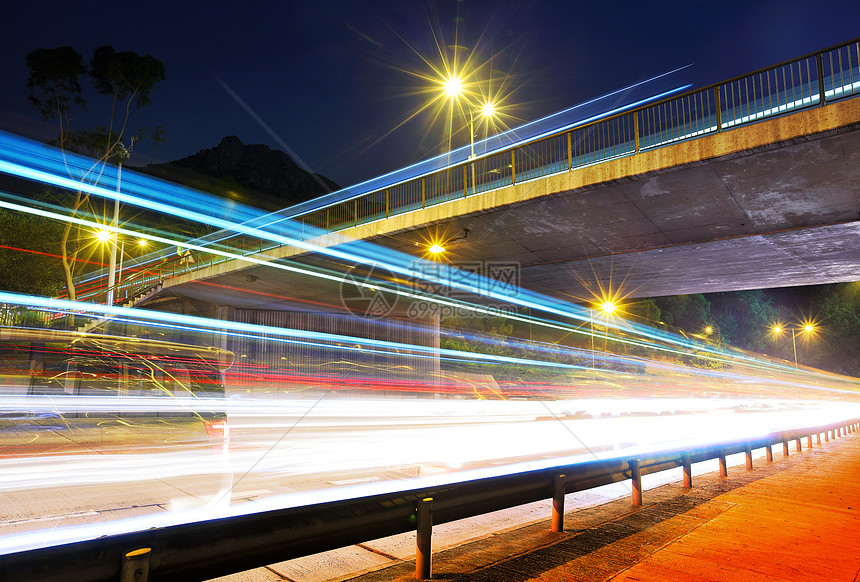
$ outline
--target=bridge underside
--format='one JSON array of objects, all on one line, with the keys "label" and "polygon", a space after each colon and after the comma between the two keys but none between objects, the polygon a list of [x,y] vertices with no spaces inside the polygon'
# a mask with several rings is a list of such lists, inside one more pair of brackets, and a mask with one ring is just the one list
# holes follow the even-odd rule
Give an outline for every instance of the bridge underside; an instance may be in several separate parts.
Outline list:
[{"label": "bridge underside", "polygon": [[[860,125],[855,124],[835,131],[625,180],[545,196],[498,209],[444,221],[419,230],[378,239],[379,244],[414,253],[415,243],[440,233],[454,237],[468,227],[469,236],[448,246],[451,261],[512,261],[521,265],[522,285],[537,291],[580,299],[592,299],[597,283],[622,287],[634,297],[640,297],[857,281],[860,275]],[[545,186],[537,181],[512,187],[526,190]]]},{"label": "bridge underside", "polygon": [[[860,99],[851,99],[596,165],[508,187],[349,229],[346,233],[419,258],[430,240],[447,240],[469,230],[468,237],[447,243],[446,259],[453,263],[498,262],[519,264],[522,286],[546,293],[581,300],[591,300],[599,284],[638,297],[860,281]],[[340,290],[336,284],[271,268],[227,263],[210,272],[192,273],[171,283],[164,292],[207,302],[259,309],[341,309]],[[296,249],[280,249],[281,258],[324,266],[326,259],[301,255]]]}]

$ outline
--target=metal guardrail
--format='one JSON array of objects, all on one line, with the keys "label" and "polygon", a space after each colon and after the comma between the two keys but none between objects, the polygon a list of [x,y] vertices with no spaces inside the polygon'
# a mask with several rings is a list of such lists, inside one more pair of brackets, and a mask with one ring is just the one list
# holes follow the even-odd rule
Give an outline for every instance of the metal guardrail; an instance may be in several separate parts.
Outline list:
[{"label": "metal guardrail", "polygon": [[[292,219],[310,227],[307,236],[313,236],[317,229],[337,231],[496,189],[673,144],[720,132],[758,121],[860,94],[860,38],[744,75],[503,150],[337,204],[302,214]],[[138,288],[151,287],[160,279],[231,260],[223,255],[195,253],[195,264],[162,266],[139,278],[127,292],[128,296],[138,295]],[[279,247],[278,243],[242,235],[220,240],[218,246],[239,254],[252,255]]]},{"label": "metal guardrail", "polygon": [[826,441],[859,430],[860,419],[775,433],[763,437],[680,450],[662,451],[637,458],[621,457],[406,491],[159,528],[0,556],[0,580],[23,582],[62,580],[69,582],[125,582],[148,579],[154,582],[204,580],[307,555],[401,533],[418,530],[416,577],[425,578],[430,576],[430,549],[432,524],[449,522],[544,499],[553,499],[552,529],[562,531],[564,494],[630,479],[632,483],[634,505],[642,503],[641,476],[682,466],[685,486],[692,486],[691,464],[719,458],[721,474],[726,475],[726,455],[738,453],[747,454],[747,469],[752,469],[752,450],[764,448],[772,461],[772,446],[781,443],[786,456],[789,442],[806,438],[809,448],[815,435],[820,446],[822,433]]}]

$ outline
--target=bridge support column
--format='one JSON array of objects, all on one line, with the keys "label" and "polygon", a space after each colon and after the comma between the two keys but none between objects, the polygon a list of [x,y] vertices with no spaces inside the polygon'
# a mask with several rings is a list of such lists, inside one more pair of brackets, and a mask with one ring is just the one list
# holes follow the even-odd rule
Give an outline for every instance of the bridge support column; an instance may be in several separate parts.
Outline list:
[{"label": "bridge support column", "polygon": [[822,442],[821,439],[821,433],[816,433],[816,444],[820,446]]},{"label": "bridge support column", "polygon": [[416,545],[416,568],[415,573],[416,579],[421,580],[430,579],[432,574],[432,508],[433,498],[427,498],[420,500],[417,509],[417,521],[416,526],[417,530]]},{"label": "bridge support column", "polygon": [[746,466],[747,470],[753,470],[753,460],[752,453],[750,445],[745,445],[745,452]]},{"label": "bridge support column", "polygon": [[824,433],[825,439],[825,443],[829,443],[830,441],[830,435],[829,437],[830,431],[828,430],[827,429]]},{"label": "bridge support column", "polygon": [[782,442],[783,454],[784,458],[789,456],[789,451],[788,440],[784,440]]},{"label": "bridge support column", "polygon": [[638,507],[642,505],[642,491],[641,474],[640,459],[631,459],[629,462],[632,486],[632,502],[633,506]]},{"label": "bridge support column", "polygon": [[797,438],[796,441],[796,451],[798,452],[802,452],[801,438]]},{"label": "bridge support column", "polygon": [[767,462],[773,462],[773,455],[772,446],[773,445],[769,444],[765,446],[766,454],[766,458]]},{"label": "bridge support column", "polygon": [[812,435],[808,435],[807,438],[807,448],[811,449],[813,446],[812,439]]},{"label": "bridge support column", "polygon": [[552,517],[551,531],[557,533],[564,532],[564,509],[565,487],[566,474],[559,474],[554,477],[553,486]]},{"label": "bridge support column", "polygon": [[725,452],[721,450],[718,456],[720,472],[720,478],[727,478],[727,465]]}]

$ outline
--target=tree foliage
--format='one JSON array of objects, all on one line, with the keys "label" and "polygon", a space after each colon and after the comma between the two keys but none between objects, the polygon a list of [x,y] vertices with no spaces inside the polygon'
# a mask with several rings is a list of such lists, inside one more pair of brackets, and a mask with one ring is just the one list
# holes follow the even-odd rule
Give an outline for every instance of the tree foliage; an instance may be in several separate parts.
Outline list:
[{"label": "tree foliage", "polygon": [[31,215],[0,208],[0,289],[27,294],[56,295],[62,287],[63,279],[62,269],[55,256],[57,243],[60,239],[62,226],[55,221]]},{"label": "tree foliage", "polygon": [[[94,183],[98,181],[105,164],[109,162],[121,163],[128,152],[123,145],[132,111],[151,102],[150,95],[155,85],[165,79],[165,67],[159,60],[149,55],[140,56],[133,52],[116,52],[111,46],[97,47],[89,64],[84,65],[82,56],[74,48],[67,46],[50,49],[41,48],[30,52],[25,59],[30,73],[26,85],[29,92],[28,99],[46,120],[55,120],[58,124],[58,136],[55,142],[63,151],[71,151],[95,158],[92,167],[82,175],[70,175],[82,183]],[[94,234],[84,227],[65,222],[58,244],[67,291],[70,299],[76,300],[74,279],[86,262],[78,259]],[[91,87],[95,94],[107,97],[110,102],[103,114],[107,124],[81,129],[73,129],[72,122],[88,103],[82,81],[85,75],[89,78]],[[95,208],[88,193],[79,190],[75,192],[57,192],[57,198],[68,210],[68,215],[74,217],[82,213],[94,216],[105,216],[105,210]],[[157,139],[162,136],[160,128],[151,134]]]}]

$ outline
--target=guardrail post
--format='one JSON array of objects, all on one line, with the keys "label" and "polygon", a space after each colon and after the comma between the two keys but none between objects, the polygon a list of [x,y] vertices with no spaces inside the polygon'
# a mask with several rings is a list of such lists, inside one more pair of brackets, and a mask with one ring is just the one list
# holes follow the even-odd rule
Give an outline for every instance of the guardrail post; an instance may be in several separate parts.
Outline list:
[{"label": "guardrail post", "polygon": [[715,107],[717,128],[717,132],[720,133],[722,130],[721,112],[720,93],[719,86],[714,88],[715,94]]},{"label": "guardrail post", "polygon": [[816,65],[818,80],[819,98],[820,96],[819,106],[825,106],[825,92],[824,77],[823,58],[821,53],[816,54]]},{"label": "guardrail post", "polygon": [[471,187],[472,185],[471,192],[473,196],[477,194],[476,184],[475,171],[475,163],[474,159],[470,157],[471,160],[469,164],[470,168],[471,180]]},{"label": "guardrail post", "polygon": [[389,195],[390,197],[389,191],[387,188],[385,191],[385,219],[389,218],[390,206]]},{"label": "guardrail post", "polygon": [[515,159],[515,150],[511,150],[511,160],[512,180],[512,184],[516,184],[516,180]]},{"label": "guardrail post", "polygon": [[635,153],[638,153],[640,150],[640,143],[639,120],[639,112],[635,110],[633,115],[634,131],[634,139]]},{"label": "guardrail post", "polygon": [[810,449],[813,447],[812,439],[812,435],[811,434],[807,436],[807,448]]},{"label": "guardrail post", "polygon": [[564,511],[565,485],[566,475],[559,474],[554,476],[553,487],[552,516],[551,532],[559,533],[564,531]]},{"label": "guardrail post", "polygon": [[720,472],[720,477],[724,478],[727,477],[727,465],[725,453],[723,450],[720,450],[718,456]]},{"label": "guardrail post", "polygon": [[753,460],[751,447],[748,443],[745,447],[745,452],[746,466],[747,470],[753,470]]},{"label": "guardrail post", "polygon": [[568,171],[572,170],[572,139],[571,132],[567,132],[567,141],[568,163]]},{"label": "guardrail post", "polygon": [[151,548],[142,548],[127,553],[124,555],[121,568],[120,582],[147,582],[149,571],[149,560],[151,552]]},{"label": "guardrail post", "polygon": [[683,482],[683,488],[692,488],[692,473],[691,469],[692,465],[691,458],[692,456],[690,451],[687,451],[682,454]]},{"label": "guardrail post", "polygon": [[788,440],[784,439],[782,440],[783,456],[788,458],[789,454]]},{"label": "guardrail post", "polygon": [[765,447],[766,453],[766,458],[767,462],[773,462],[773,456],[772,445],[768,443]]},{"label": "guardrail post", "polygon": [[426,191],[425,178],[421,178],[421,209],[425,208],[426,202]]},{"label": "guardrail post", "polygon": [[641,474],[640,459],[630,459],[629,463],[632,485],[632,505],[638,507],[642,505],[642,493]]},{"label": "guardrail post", "polygon": [[433,498],[428,497],[419,501],[417,511],[417,521],[416,526],[417,530],[416,545],[416,569],[415,571],[416,579],[421,580],[430,579],[432,574],[432,508]]},{"label": "guardrail post", "polygon": [[796,452],[802,452],[801,439],[802,438],[797,438],[796,441]]}]

